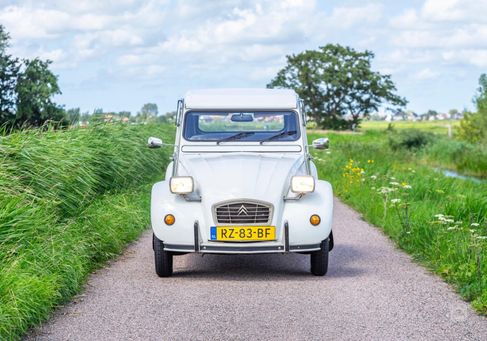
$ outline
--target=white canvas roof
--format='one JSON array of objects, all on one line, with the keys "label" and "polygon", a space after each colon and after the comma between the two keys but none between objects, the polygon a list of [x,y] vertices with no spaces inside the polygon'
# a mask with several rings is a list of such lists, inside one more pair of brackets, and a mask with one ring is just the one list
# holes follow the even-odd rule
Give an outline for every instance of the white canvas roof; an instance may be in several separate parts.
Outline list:
[{"label": "white canvas roof", "polygon": [[294,90],[286,89],[203,89],[201,90],[193,90],[186,93],[185,100],[185,107],[188,109],[277,109],[296,109],[298,98]]}]

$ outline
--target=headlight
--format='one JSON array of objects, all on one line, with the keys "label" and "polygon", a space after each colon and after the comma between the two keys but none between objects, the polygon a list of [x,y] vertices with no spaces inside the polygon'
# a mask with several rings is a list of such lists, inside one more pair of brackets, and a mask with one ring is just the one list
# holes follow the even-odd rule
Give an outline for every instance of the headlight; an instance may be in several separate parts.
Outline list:
[{"label": "headlight", "polygon": [[182,176],[180,177],[171,177],[170,182],[170,189],[171,193],[178,194],[188,194],[193,192],[194,186],[193,178],[189,176]]},{"label": "headlight", "polygon": [[295,193],[309,193],[314,191],[315,187],[315,182],[313,177],[311,176],[293,176],[291,180],[291,191]]}]

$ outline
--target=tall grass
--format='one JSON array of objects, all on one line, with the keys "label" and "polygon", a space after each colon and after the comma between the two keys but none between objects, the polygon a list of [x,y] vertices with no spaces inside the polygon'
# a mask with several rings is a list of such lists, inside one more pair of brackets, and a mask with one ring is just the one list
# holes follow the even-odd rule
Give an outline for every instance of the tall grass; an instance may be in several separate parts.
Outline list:
[{"label": "tall grass", "polygon": [[87,274],[100,263],[120,251],[125,243],[135,238],[148,224],[148,200],[150,189],[149,184],[157,176],[162,177],[162,169],[167,163],[170,151],[151,151],[146,148],[147,137],[151,135],[159,136],[170,142],[173,137],[173,129],[163,126],[133,126],[114,125],[64,131],[25,131],[2,137],[0,145],[0,339],[16,339],[29,327],[45,319],[55,306],[64,302],[78,291]]},{"label": "tall grass", "polygon": [[487,178],[487,146],[478,144],[476,145],[461,141],[444,138],[437,138],[435,141],[422,151],[420,156],[427,163],[441,167],[455,170],[466,175],[476,176],[478,177]]},{"label": "tall grass", "polygon": [[329,135],[331,143],[331,151],[313,151],[321,178],[332,182],[336,194],[363,214],[364,218],[373,224],[381,227],[402,248],[410,253],[419,261],[454,285],[463,297],[472,302],[473,306],[482,314],[487,314],[487,182],[477,183],[467,180],[447,178],[423,163],[421,154],[404,150],[393,150],[388,146],[387,137],[375,134],[362,136],[350,135]]}]

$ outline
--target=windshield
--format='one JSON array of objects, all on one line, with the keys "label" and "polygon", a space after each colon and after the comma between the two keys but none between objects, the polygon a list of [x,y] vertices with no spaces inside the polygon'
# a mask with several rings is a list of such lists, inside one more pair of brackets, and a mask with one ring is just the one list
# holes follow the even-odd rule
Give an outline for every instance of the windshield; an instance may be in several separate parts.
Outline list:
[{"label": "windshield", "polygon": [[231,141],[256,141],[260,142],[273,141],[296,141],[300,136],[298,120],[296,113],[289,111],[269,111],[259,112],[255,111],[247,112],[195,112],[191,111],[186,113],[185,118],[183,135],[186,140],[191,141],[216,141],[217,143]]}]

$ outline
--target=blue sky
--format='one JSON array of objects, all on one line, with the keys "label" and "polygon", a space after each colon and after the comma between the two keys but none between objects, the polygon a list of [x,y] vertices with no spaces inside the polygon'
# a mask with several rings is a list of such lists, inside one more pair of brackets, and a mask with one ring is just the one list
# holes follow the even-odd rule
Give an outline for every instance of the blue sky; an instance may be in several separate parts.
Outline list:
[{"label": "blue sky", "polygon": [[134,115],[145,102],[157,102],[161,113],[174,110],[177,101],[188,89],[222,87],[264,87],[280,68],[285,65],[285,56],[330,43],[349,45],[359,50],[369,49],[375,53],[374,69],[392,75],[400,94],[409,100],[408,108],[421,113],[431,109],[446,111],[452,108],[472,108],[472,100],[480,74],[487,71],[487,0],[359,1],[268,0],[264,1],[230,0],[211,1],[185,0],[178,1],[162,0],[107,0],[103,1],[27,0],[14,1],[0,0],[0,21],[12,35],[11,54],[28,58],[39,56],[53,61],[52,69],[58,76],[63,93],[56,101],[68,107],[79,107],[86,112],[100,107],[107,111],[130,110]]}]

